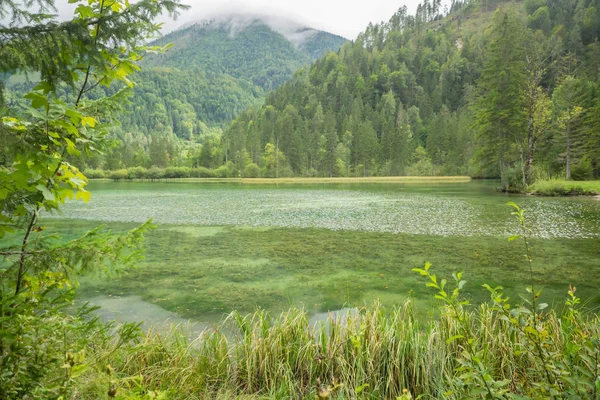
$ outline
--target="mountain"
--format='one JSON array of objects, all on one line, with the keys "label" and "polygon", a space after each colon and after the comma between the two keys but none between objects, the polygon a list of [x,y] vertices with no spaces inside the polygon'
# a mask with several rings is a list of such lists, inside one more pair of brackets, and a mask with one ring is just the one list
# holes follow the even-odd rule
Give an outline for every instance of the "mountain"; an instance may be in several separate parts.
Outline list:
[{"label": "mountain", "polygon": [[[225,126],[250,105],[260,105],[264,100],[265,94],[291,79],[295,71],[309,64],[329,51],[337,51],[347,40],[342,37],[314,29],[284,18],[265,15],[237,14],[224,14],[184,26],[155,41],[150,45],[173,45],[165,54],[149,54],[141,63],[142,71],[134,77],[136,84],[133,90],[132,102],[120,119],[123,126],[114,133],[122,140],[127,133],[135,135],[174,135],[182,139],[195,139],[211,128]],[[10,89],[8,100],[16,103],[20,101],[20,94],[30,89],[35,78],[16,75],[9,78],[5,85]]]},{"label": "mountain", "polygon": [[204,129],[204,125],[217,126],[229,123],[233,118],[250,105],[258,105],[263,101],[266,92],[276,88],[293,77],[294,71],[310,63],[329,51],[336,51],[347,40],[342,37],[309,28],[281,18],[255,15],[221,15],[210,20],[190,24],[159,39],[153,44],[160,45],[172,43],[172,47],[164,54],[150,56],[142,62],[142,71],[136,78],[138,84],[134,89],[133,104],[122,120],[124,130],[132,130],[150,133],[171,128],[176,135],[183,138],[194,138]]}]

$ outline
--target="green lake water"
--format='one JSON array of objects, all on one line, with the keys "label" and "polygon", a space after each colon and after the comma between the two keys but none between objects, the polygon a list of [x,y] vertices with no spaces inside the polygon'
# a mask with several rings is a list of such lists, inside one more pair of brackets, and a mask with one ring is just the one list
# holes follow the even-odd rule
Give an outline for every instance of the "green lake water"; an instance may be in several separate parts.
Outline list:
[{"label": "green lake water", "polygon": [[494,191],[494,182],[475,181],[461,184],[389,184],[263,185],[187,183],[93,182],[88,186],[93,195],[89,203],[69,202],[59,215],[45,216],[46,224],[71,238],[102,223],[114,231],[121,231],[152,218],[159,227],[148,234],[145,242],[146,256],[137,269],[117,278],[86,278],[81,281],[80,296],[104,307],[105,318],[181,321],[190,318],[199,323],[216,321],[232,310],[250,312],[260,307],[276,312],[291,306],[301,306],[316,315],[326,311],[371,304],[377,299],[386,305],[398,304],[411,295],[423,307],[429,306],[432,293],[411,269],[430,261],[437,275],[449,278],[454,271],[463,271],[467,281],[468,295],[475,301],[485,301],[488,297],[481,284],[502,285],[515,300],[529,282],[522,241],[507,242],[507,237],[519,231],[506,201],[514,201],[524,208],[531,232],[536,284],[544,287],[543,299],[556,306],[563,304],[569,283],[577,286],[579,294],[593,306],[600,305],[600,201],[592,198],[549,198],[504,195]]}]

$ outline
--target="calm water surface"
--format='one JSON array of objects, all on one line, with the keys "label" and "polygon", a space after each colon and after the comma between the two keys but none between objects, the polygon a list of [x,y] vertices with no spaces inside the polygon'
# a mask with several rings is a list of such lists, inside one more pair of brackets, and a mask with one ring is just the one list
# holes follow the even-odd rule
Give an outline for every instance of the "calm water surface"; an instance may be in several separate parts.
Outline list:
[{"label": "calm water surface", "polygon": [[508,236],[515,232],[516,224],[509,214],[506,201],[515,201],[526,210],[533,237],[546,238],[600,238],[600,200],[589,198],[547,198],[528,196],[508,196],[494,192],[494,182],[475,181],[467,184],[444,184],[422,185],[413,184],[295,185],[265,186],[233,184],[169,183],[128,183],[96,182],[89,185],[93,195],[90,203],[72,202],[63,207],[63,217],[102,221],[143,222],[151,218],[158,224],[218,226],[289,227],[300,228],[314,227],[327,229],[435,235],[482,236]]},{"label": "calm water surface", "polygon": [[93,195],[90,203],[68,202],[60,215],[47,216],[68,236],[78,234],[103,222],[112,229],[121,230],[152,218],[159,228],[146,236],[147,257],[137,270],[117,279],[83,279],[82,297],[104,307],[103,315],[109,319],[144,320],[151,325],[166,319],[176,322],[192,317],[197,327],[235,309],[246,313],[260,307],[277,312],[290,306],[303,306],[313,315],[332,310],[368,304],[378,299],[387,305],[396,304],[410,295],[421,301],[432,298],[422,279],[410,271],[430,260],[439,274],[447,277],[454,271],[463,270],[469,281],[469,294],[476,301],[488,298],[481,288],[481,283],[502,284],[513,298],[523,290],[529,278],[528,270],[524,264],[522,243],[507,243],[506,237],[519,231],[506,201],[514,201],[524,208],[531,232],[537,283],[544,285],[546,301],[561,305],[567,284],[576,284],[593,305],[600,304],[600,200],[591,198],[549,198],[503,195],[494,190],[495,182],[476,181],[466,184],[392,184],[259,185],[190,183],[92,182],[89,187]]}]

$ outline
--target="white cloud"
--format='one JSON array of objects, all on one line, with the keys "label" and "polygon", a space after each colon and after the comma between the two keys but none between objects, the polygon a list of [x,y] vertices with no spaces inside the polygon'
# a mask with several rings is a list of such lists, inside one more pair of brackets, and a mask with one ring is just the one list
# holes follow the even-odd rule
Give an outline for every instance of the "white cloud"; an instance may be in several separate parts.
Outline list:
[{"label": "white cloud", "polygon": [[[165,31],[170,31],[184,24],[208,18],[219,14],[232,13],[239,14],[246,13],[279,16],[319,30],[323,30],[343,36],[349,39],[354,39],[359,33],[365,29],[369,22],[377,23],[388,20],[400,7],[406,5],[412,14],[420,0],[406,0],[402,1],[386,0],[220,0],[182,0],[192,8],[182,13],[176,22],[163,18]],[[67,18],[72,14],[73,6],[68,4],[66,0],[57,0],[56,4],[61,18]]]},{"label": "white cloud", "polygon": [[403,2],[391,0],[281,0],[277,1],[269,0],[187,0],[183,2],[190,5],[191,9],[187,11],[175,22],[166,22],[165,27],[168,31],[184,23],[206,18],[216,14],[221,14],[231,12],[281,16],[313,28],[328,31],[352,39],[365,29],[369,22],[377,23],[383,21],[387,21],[401,6],[406,5],[410,12],[414,12],[419,0],[407,0]]}]

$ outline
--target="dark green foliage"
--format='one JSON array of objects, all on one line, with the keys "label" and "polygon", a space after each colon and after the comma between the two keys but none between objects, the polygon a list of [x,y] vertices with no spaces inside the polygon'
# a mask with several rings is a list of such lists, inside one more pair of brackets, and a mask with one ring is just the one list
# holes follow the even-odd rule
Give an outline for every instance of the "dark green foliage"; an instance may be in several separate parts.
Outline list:
[{"label": "dark green foliage", "polygon": [[[51,15],[30,13],[34,2],[2,2],[0,13],[12,12],[15,24],[0,26],[2,38],[0,73],[26,72],[39,75],[41,81],[24,96],[25,100],[19,104],[1,110],[0,143],[5,154],[0,165],[0,288],[0,399],[61,399],[77,397],[81,391],[75,385],[88,370],[96,370],[108,360],[113,352],[95,353],[86,358],[86,350],[91,342],[106,349],[114,345],[114,352],[137,334],[137,326],[127,325],[120,329],[115,342],[110,335],[110,327],[100,325],[83,310],[64,311],[72,302],[72,291],[78,276],[92,271],[103,272],[130,266],[139,258],[139,244],[149,223],[119,236],[102,233],[98,227],[73,240],[64,242],[41,225],[39,220],[42,212],[56,212],[67,199],[89,201],[90,193],[84,189],[88,180],[73,163],[96,153],[108,143],[106,137],[109,125],[125,100],[122,89],[108,96],[89,96],[88,92],[101,85],[109,86],[117,82],[129,86],[134,84],[127,78],[139,68],[136,63],[148,51],[162,51],[159,47],[147,48],[142,42],[158,33],[159,26],[151,21],[164,12],[172,15],[183,7],[176,1],[118,1],[91,0],[77,3],[72,21],[60,23]],[[109,394],[124,382],[107,372],[94,380]],[[53,6],[51,2],[42,1],[35,3],[44,11]],[[115,179],[127,178],[127,171],[114,171]]]},{"label": "dark green foliage", "polygon": [[[597,58],[600,27],[597,2],[586,0],[563,6],[561,1],[532,0],[525,3],[486,2],[454,3],[450,15],[442,16],[437,6],[421,5],[416,16],[410,16],[403,8],[385,24],[369,26],[354,42],[345,44],[338,53],[330,53],[296,74],[293,80],[269,94],[265,105],[258,109],[252,108],[240,115],[224,135],[228,150],[242,153],[245,149],[251,158],[245,160],[260,165],[267,145],[271,144],[286,156],[285,165],[293,175],[314,176],[335,176],[392,175],[416,173],[502,177],[506,189],[522,188],[539,174],[554,175],[585,158],[589,160],[593,176],[600,174],[597,140],[598,69],[591,59]],[[549,100],[566,75],[558,60],[570,52],[579,66],[566,73],[581,82],[578,96],[569,99],[569,107],[553,105]],[[566,149],[564,109],[575,110],[578,121],[576,150]],[[417,163],[429,159],[432,167],[417,167]]]}]

